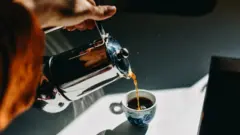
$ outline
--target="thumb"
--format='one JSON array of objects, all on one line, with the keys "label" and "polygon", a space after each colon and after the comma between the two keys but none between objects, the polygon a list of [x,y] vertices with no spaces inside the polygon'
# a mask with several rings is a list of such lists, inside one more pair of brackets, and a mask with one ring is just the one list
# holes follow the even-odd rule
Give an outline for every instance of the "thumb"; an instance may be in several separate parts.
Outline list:
[{"label": "thumb", "polygon": [[93,6],[95,7],[91,8],[91,16],[90,14],[89,19],[98,20],[104,20],[113,16],[116,12],[116,7],[114,6]]}]

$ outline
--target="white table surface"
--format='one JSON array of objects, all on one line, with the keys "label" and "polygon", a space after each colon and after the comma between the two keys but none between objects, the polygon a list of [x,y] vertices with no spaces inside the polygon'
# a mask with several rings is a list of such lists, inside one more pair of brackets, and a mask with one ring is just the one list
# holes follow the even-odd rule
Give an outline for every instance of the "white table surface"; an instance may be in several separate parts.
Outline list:
[{"label": "white table surface", "polygon": [[[117,115],[112,113],[109,108],[110,104],[115,102],[119,103],[123,97],[124,93],[120,94],[107,95],[100,99],[87,110],[61,131],[58,135],[197,135],[200,118],[204,99],[205,95],[205,91],[201,91],[206,83],[207,83],[208,79],[208,75],[206,75],[194,85],[190,87],[186,88],[178,88],[162,90],[152,90],[155,95],[157,99],[157,109],[156,114],[149,126],[148,129],[138,129],[132,126],[128,123],[126,118],[124,114]],[[104,133],[107,129],[108,131]]]}]

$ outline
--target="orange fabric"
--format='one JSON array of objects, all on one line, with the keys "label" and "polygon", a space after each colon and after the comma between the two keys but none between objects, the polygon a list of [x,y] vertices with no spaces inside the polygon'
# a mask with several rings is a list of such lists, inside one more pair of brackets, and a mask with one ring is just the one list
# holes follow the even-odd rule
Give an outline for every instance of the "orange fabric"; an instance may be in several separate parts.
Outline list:
[{"label": "orange fabric", "polygon": [[[9,65],[1,65],[4,63],[0,63],[0,67],[8,66],[8,74],[7,86],[4,90],[4,94],[0,101],[0,131],[5,128],[13,119],[30,107],[33,103],[35,98],[36,90],[40,78],[42,59],[43,54],[44,50],[44,34],[41,29],[40,25],[35,16],[19,4],[13,3],[10,4],[0,5],[0,11],[1,23],[5,22],[6,27],[5,28],[11,30],[13,35],[7,33],[0,35],[0,48],[5,47],[7,51],[8,56],[3,56],[9,58]],[[7,77],[3,75],[2,80],[6,79]],[[2,75],[2,71],[0,71],[0,79]],[[14,41],[8,41],[12,39]],[[1,81],[0,85],[2,85]]]}]

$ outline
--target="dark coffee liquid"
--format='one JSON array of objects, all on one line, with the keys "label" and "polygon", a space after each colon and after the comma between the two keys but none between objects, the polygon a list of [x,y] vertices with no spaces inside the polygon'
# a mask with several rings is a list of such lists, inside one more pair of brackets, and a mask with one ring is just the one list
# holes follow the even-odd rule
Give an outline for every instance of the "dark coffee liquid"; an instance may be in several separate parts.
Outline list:
[{"label": "dark coffee liquid", "polygon": [[[139,102],[141,103],[140,107],[142,111],[143,110],[149,108],[153,105],[153,102],[151,100],[144,97],[139,97]],[[134,98],[128,101],[128,107],[133,109],[138,110],[138,107],[137,102],[138,102],[137,98]]]}]

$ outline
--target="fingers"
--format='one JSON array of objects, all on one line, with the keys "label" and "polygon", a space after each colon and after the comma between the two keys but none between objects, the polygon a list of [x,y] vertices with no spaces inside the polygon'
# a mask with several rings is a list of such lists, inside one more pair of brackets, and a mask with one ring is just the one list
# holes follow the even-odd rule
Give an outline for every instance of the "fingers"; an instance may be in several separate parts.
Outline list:
[{"label": "fingers", "polygon": [[62,28],[65,29],[69,31],[74,31],[76,29],[75,26],[70,26]]},{"label": "fingers", "polygon": [[95,20],[98,21],[107,19],[113,16],[116,12],[116,7],[114,6],[94,6],[96,5],[94,1],[95,0],[86,0],[88,4],[84,3],[88,6],[85,6],[85,10],[84,8],[79,8],[79,11],[75,14],[71,16],[67,16],[67,22],[69,23],[65,23],[65,26],[71,26],[73,27],[68,27],[65,29],[69,29],[67,30],[72,31],[76,29],[80,30],[93,29],[95,25]]},{"label": "fingers", "polygon": [[67,29],[69,31],[73,31],[77,29],[83,31],[89,29],[87,30],[91,30],[95,27],[95,23],[94,20],[88,20],[84,21],[84,22],[74,26],[65,27],[64,29]]},{"label": "fingers", "polygon": [[93,6],[90,10],[90,15],[88,16],[89,18],[87,19],[98,20],[104,20],[109,18],[113,16],[116,12],[116,7],[114,6]]},{"label": "fingers", "polygon": [[74,27],[79,30],[83,31],[87,29],[86,23],[84,22],[82,23],[74,26]]}]

